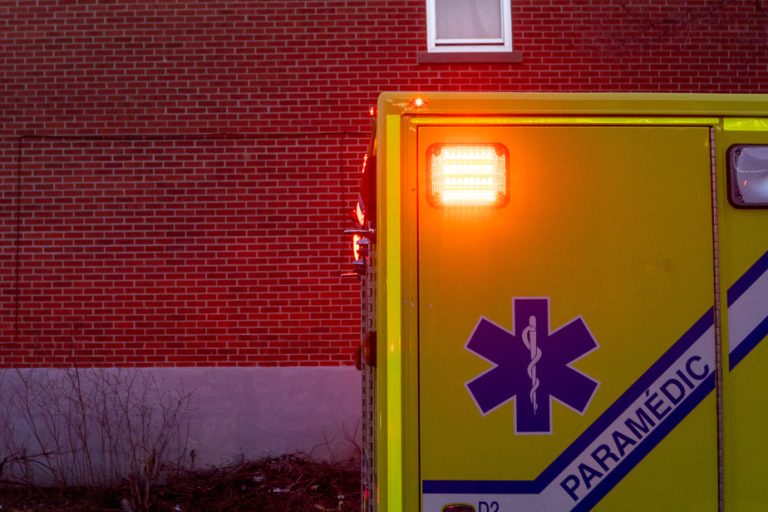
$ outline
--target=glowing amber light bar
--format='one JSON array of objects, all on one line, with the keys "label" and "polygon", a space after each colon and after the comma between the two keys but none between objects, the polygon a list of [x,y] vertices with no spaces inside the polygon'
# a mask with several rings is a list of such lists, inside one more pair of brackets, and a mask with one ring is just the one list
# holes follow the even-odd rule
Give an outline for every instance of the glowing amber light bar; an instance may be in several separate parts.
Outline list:
[{"label": "glowing amber light bar", "polygon": [[428,151],[429,168],[428,173],[429,201],[436,206],[449,206],[454,205],[477,206],[487,205],[500,206],[506,202],[508,195],[507,149],[501,144],[456,145],[452,144],[432,145]]}]

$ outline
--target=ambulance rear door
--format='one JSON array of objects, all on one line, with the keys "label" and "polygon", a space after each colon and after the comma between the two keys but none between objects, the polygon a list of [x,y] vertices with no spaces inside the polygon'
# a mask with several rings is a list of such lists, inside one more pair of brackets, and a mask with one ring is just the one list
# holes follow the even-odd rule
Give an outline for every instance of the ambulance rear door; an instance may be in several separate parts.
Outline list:
[{"label": "ambulance rear door", "polygon": [[[422,511],[460,510],[468,504],[478,512],[581,510],[716,510],[718,469],[713,309],[714,299],[711,126],[697,119],[581,118],[482,119],[414,117],[406,121],[403,180],[412,193],[405,208],[417,215],[416,252],[418,303],[418,379],[417,392],[418,481]],[[506,175],[488,178],[503,169]]]}]

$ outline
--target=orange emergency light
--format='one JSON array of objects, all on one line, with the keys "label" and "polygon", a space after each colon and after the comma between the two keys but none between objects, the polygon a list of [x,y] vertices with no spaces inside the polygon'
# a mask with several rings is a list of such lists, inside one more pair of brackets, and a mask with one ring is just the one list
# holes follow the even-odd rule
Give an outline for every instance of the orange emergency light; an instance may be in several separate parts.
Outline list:
[{"label": "orange emergency light", "polygon": [[430,203],[435,207],[452,206],[503,206],[509,198],[508,188],[509,177],[508,166],[508,150],[503,144],[434,144],[428,148],[428,195]]}]

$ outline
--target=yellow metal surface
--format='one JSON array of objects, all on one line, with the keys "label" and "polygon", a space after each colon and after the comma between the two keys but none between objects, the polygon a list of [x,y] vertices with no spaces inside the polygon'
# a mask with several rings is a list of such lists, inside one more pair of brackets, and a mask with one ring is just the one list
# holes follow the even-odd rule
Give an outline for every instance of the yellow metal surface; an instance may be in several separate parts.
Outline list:
[{"label": "yellow metal surface", "polygon": [[[432,116],[452,115],[457,116],[489,116],[502,117],[506,115],[545,117],[588,116],[617,117],[665,117],[674,118],[697,117],[768,117],[768,94],[684,94],[592,93],[432,93],[400,92],[381,94],[379,104],[379,110],[403,115]],[[423,107],[415,107],[411,101],[418,96],[426,101]]]},{"label": "yellow metal surface", "polygon": [[689,117],[691,118],[671,117],[586,117],[582,116],[566,117],[555,116],[551,117],[529,117],[525,116],[513,117],[488,117],[467,116],[463,117],[437,118],[433,117],[423,118],[414,118],[411,122],[415,125],[442,125],[459,126],[468,125],[472,126],[495,125],[511,126],[522,125],[533,125],[537,126],[548,125],[579,126],[595,125],[604,126],[621,126],[625,125],[640,126],[708,126],[719,123],[717,118]]},{"label": "yellow metal surface", "polygon": [[[379,413],[378,503],[380,511],[421,510],[421,481],[432,479],[533,479],[596,419],[714,303],[713,276],[719,270],[722,296],[766,250],[766,210],[735,210],[726,201],[725,150],[732,143],[765,143],[768,95],[547,94],[422,94],[427,103],[419,109],[410,104],[414,93],[386,93],[379,100],[379,216],[377,242],[379,265],[378,311]],[[550,328],[556,328],[581,315],[600,346],[572,366],[601,383],[583,416],[554,401],[551,435],[514,435],[514,406],[508,404],[482,416],[463,385],[493,365],[463,348],[480,316],[513,331],[512,299],[545,296],[550,299]],[[600,510],[715,510],[717,506],[717,445],[714,393],[710,393],[591,509]],[[728,371],[728,303],[724,297],[721,307],[725,368],[725,510],[759,510],[764,502],[762,476],[768,469],[764,433],[768,428],[768,416],[759,405],[767,384],[768,349],[760,343],[735,369]],[[419,172],[424,166],[422,147],[430,140],[461,143],[493,140],[498,129],[520,147],[510,203],[505,210],[429,212]],[[720,246],[712,249],[709,180],[709,127],[716,131]],[[547,178],[535,182],[527,172],[536,172]],[[537,193],[520,195],[527,185]]]},{"label": "yellow metal surface", "polygon": [[400,141],[399,134],[400,116],[390,114],[384,118],[384,128],[379,133],[380,147],[379,154],[386,174],[379,171],[377,189],[384,191],[379,201],[377,225],[379,229],[377,244],[380,264],[378,272],[379,286],[383,296],[378,300],[379,344],[377,358],[381,365],[377,385],[379,391],[378,402],[386,406],[377,412],[379,452],[386,455],[379,461],[377,498],[380,510],[399,510],[402,503],[402,416],[403,412],[402,389],[402,350],[401,335],[402,331],[401,290],[402,286],[401,265],[401,222],[400,193]]},{"label": "yellow metal surface", "polygon": [[[729,348],[739,341],[743,322],[735,313],[727,298],[730,289],[768,250],[768,209],[738,209],[729,204],[727,198],[727,167],[724,153],[731,144],[768,144],[768,120],[757,120],[762,122],[750,122],[751,131],[731,131],[721,134],[717,144],[721,149],[718,158],[720,169],[718,187],[720,193],[718,198],[720,250],[721,291],[723,298],[723,359],[726,367],[724,388],[725,476],[725,492],[726,510],[730,512],[748,512],[765,509],[766,487],[764,475],[768,473],[768,408],[764,407],[768,390],[768,344],[764,338],[735,367],[730,368]],[[764,293],[763,301],[755,306],[764,318],[768,308],[768,297]]]},{"label": "yellow metal surface", "polygon": [[[425,154],[427,146],[440,142],[502,142],[510,152],[511,196],[506,208],[432,208],[424,201],[426,190],[420,192],[419,226],[421,475],[423,480],[534,480],[712,305],[712,279],[708,129],[668,127],[590,127],[531,126],[460,129],[449,127],[419,128],[419,155]],[[483,317],[514,333],[511,300],[529,297],[549,298],[551,332],[581,315],[600,347],[574,365],[601,384],[584,416],[555,401],[552,406],[552,433],[525,435],[515,433],[515,407],[510,404],[483,416],[465,388],[466,383],[489,369],[490,363],[464,348],[478,321]],[[650,469],[630,475],[611,493],[629,500],[622,510],[646,510],[657,501],[660,475],[705,511],[716,507],[715,402],[709,401],[700,407],[707,412],[679,426],[684,444],[663,443],[659,455],[643,463]],[[682,483],[673,477],[682,470],[688,476]]]},{"label": "yellow metal surface", "polygon": [[723,129],[727,131],[750,132],[763,132],[768,131],[768,119],[764,118],[727,118],[723,120]]}]

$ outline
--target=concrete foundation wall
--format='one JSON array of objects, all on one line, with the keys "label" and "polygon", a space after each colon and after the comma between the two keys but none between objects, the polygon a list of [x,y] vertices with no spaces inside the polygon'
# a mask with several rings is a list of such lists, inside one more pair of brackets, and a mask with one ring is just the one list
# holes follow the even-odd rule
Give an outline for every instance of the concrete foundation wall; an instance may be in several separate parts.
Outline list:
[{"label": "concrete foundation wall", "polygon": [[49,484],[90,483],[124,478],[127,474],[144,471],[150,457],[163,465],[200,468],[289,453],[305,453],[317,459],[339,461],[355,456],[359,445],[360,399],[360,375],[353,367],[292,367],[288,368],[238,367],[231,368],[31,369],[8,369],[0,371],[0,387],[3,415],[0,419],[0,458],[9,461],[0,477]]}]

